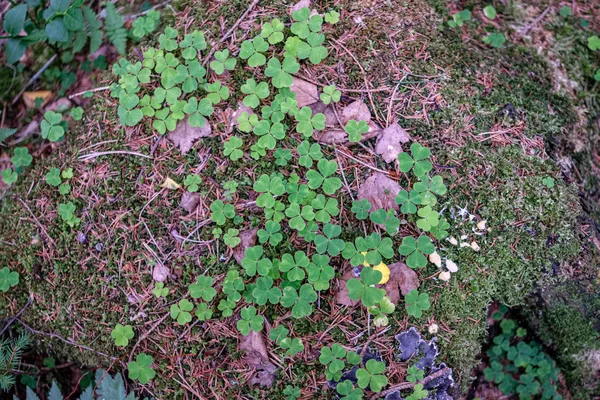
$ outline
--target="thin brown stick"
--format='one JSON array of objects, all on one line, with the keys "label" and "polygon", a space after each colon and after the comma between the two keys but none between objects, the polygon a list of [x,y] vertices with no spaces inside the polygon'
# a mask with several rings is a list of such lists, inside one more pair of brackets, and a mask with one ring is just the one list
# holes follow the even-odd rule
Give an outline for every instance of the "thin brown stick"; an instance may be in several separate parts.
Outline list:
[{"label": "thin brown stick", "polygon": [[522,37],[523,37],[536,25],[542,20],[544,19],[551,9],[549,5],[543,12],[530,23],[526,26],[518,31],[518,35]]},{"label": "thin brown stick", "polygon": [[133,347],[130,353],[128,360],[128,362],[131,362],[133,358],[133,355],[136,349],[140,344],[140,343],[148,337],[165,319],[171,314],[167,313],[162,317],[147,331],[140,338]]},{"label": "thin brown stick", "polygon": [[344,152],[339,150],[335,147],[334,150],[342,155],[351,159],[366,167],[375,171],[380,172],[384,174],[389,176],[390,174],[389,172],[367,164],[360,160]]},{"label": "thin brown stick", "polygon": [[15,97],[12,102],[11,104],[14,105],[19,99],[25,91],[34,81],[38,79],[41,74],[45,71],[56,58],[58,54],[54,54],[31,78],[21,90]]},{"label": "thin brown stick", "polygon": [[80,348],[86,350],[90,351],[104,357],[108,358],[112,360],[118,360],[118,358],[93,349],[89,347],[64,338],[57,334],[40,331],[33,328],[24,322],[19,318],[14,319],[21,324],[25,328],[29,331],[34,334],[45,336],[52,338],[57,339],[67,344],[75,346]]},{"label": "thin brown stick", "polygon": [[402,390],[409,389],[413,388],[416,384],[421,384],[425,385],[427,383],[445,374],[450,369],[446,367],[439,370],[429,375],[422,380],[416,383],[404,382],[400,384],[395,385],[384,391],[377,393],[369,398],[372,399],[384,397],[388,394],[397,391]]},{"label": "thin brown stick", "polygon": [[27,204],[20,198],[17,199],[23,204],[23,205],[30,214],[35,222],[42,232],[53,245],[54,247],[58,247],[54,241],[48,233],[44,227],[39,221],[35,215],[31,210]]},{"label": "thin brown stick", "polygon": [[73,94],[68,97],[70,99],[77,97],[89,92],[95,92],[107,90],[111,87],[109,86],[102,86],[104,87],[99,87],[91,89],[90,89]]},{"label": "thin brown stick", "polygon": [[219,44],[223,43],[226,40],[232,35],[235,30],[260,1],[261,0],[254,0],[248,7],[246,10],[234,24],[223,36],[211,49],[209,53],[205,59],[202,64],[204,67],[208,63],[211,58],[216,50]]},{"label": "thin brown stick", "polygon": [[4,332],[11,326],[13,322],[21,316],[33,301],[33,293],[30,293],[30,294],[29,298],[27,302],[19,312],[13,317],[9,318],[7,323],[0,333],[0,338]]},{"label": "thin brown stick", "polygon": [[[376,88],[372,89],[352,89],[348,88],[340,87],[336,85],[336,89],[337,89],[343,92],[354,93],[358,93],[381,92],[389,92],[390,90],[389,88],[385,87]],[[328,84],[324,84],[320,82],[300,74],[293,74],[297,77],[306,81],[322,87],[328,86]]]},{"label": "thin brown stick", "polygon": [[87,154],[79,156],[78,159],[86,161],[100,156],[111,155],[131,155],[149,159],[152,159],[152,157],[138,152],[126,151],[106,151],[102,152],[94,152]]}]

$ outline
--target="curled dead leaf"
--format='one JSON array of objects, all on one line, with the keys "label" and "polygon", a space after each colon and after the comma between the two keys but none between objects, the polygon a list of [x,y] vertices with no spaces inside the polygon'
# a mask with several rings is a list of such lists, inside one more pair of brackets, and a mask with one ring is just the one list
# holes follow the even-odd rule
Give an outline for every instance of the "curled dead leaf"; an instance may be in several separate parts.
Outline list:
[{"label": "curled dead leaf", "polygon": [[172,190],[176,190],[181,188],[181,186],[179,184],[169,177],[167,177],[164,182],[160,185],[160,187]]},{"label": "curled dead leaf", "polygon": [[406,143],[411,139],[407,132],[396,123],[394,123],[383,130],[380,136],[378,137],[375,150],[377,154],[380,154],[384,160],[388,163],[392,162],[397,159],[398,154],[402,151],[402,143]]},{"label": "curled dead leaf", "polygon": [[371,211],[375,211],[381,208],[387,210],[391,209],[398,210],[398,206],[394,200],[401,189],[398,183],[379,172],[374,172],[367,180],[360,185],[357,196],[359,200],[366,199],[370,202],[372,206]]},{"label": "curled dead leaf", "polygon": [[233,249],[233,255],[236,261],[241,265],[242,260],[245,255],[245,250],[249,247],[253,246],[256,244],[258,228],[242,231],[239,235],[240,240],[240,244]]},{"label": "curled dead leaf", "polygon": [[240,346],[240,350],[245,351],[245,355],[242,360],[248,367],[255,369],[254,375],[251,379],[250,384],[258,384],[263,387],[271,387],[275,381],[276,375],[276,366],[269,361],[268,352],[263,335],[259,332],[251,331],[248,335],[241,338]]},{"label": "curled dead leaf", "polygon": [[154,266],[152,274],[154,281],[159,282],[164,282],[167,278],[169,275],[169,270],[165,265],[161,263],[158,263],[154,265]]},{"label": "curled dead leaf", "polygon": [[182,154],[186,154],[193,146],[194,142],[200,138],[207,137],[212,133],[211,125],[207,120],[202,128],[190,126],[186,117],[186,119],[179,121],[174,131],[169,133],[168,137],[180,151]]},{"label": "curled dead leaf", "polygon": [[293,82],[290,88],[296,95],[296,99],[298,103],[299,108],[315,103],[319,101],[319,96],[317,86],[311,83],[306,81],[299,78],[294,77]]},{"label": "curled dead leaf", "polygon": [[363,120],[369,123],[372,117],[368,107],[363,101],[358,100],[351,103],[345,107],[342,111],[340,117],[342,124],[346,125],[348,121],[353,120],[359,121]]},{"label": "curled dead leaf", "polygon": [[340,129],[339,123],[336,116],[332,105],[326,105],[320,100],[317,102],[309,105],[309,108],[312,110],[313,114],[321,113],[325,115],[325,121],[326,127],[332,127],[336,126]]},{"label": "curled dead leaf", "polygon": [[344,130],[336,129],[328,129],[321,131],[315,131],[312,138],[321,143],[328,144],[343,144],[348,141],[347,134]]},{"label": "curled dead leaf", "polygon": [[185,191],[182,195],[180,203],[180,207],[189,213],[191,213],[195,211],[202,199],[202,196],[198,193]]},{"label": "curled dead leaf", "polygon": [[355,306],[360,302],[357,300],[351,300],[348,295],[348,290],[346,286],[346,282],[350,279],[355,277],[355,276],[351,267],[338,281],[338,289],[336,295],[336,303],[341,305],[348,306]]},{"label": "curled dead leaf", "polygon": [[390,278],[386,284],[383,287],[386,291],[392,303],[397,304],[401,298],[401,294],[403,296],[412,290],[418,288],[420,284],[419,283],[418,277],[415,271],[407,267],[405,263],[401,262],[397,262],[387,266],[390,270]]},{"label": "curled dead leaf", "polygon": [[46,90],[42,90],[40,91],[24,92],[22,96],[24,102],[26,106],[26,108],[31,109],[36,107],[35,100],[39,98],[43,100],[39,107],[43,107],[52,99],[53,95],[52,91]]},{"label": "curled dead leaf", "polygon": [[301,0],[299,1],[293,5],[292,5],[290,13],[291,14],[294,12],[299,10],[305,7],[308,8],[312,7],[311,6],[311,0]]}]

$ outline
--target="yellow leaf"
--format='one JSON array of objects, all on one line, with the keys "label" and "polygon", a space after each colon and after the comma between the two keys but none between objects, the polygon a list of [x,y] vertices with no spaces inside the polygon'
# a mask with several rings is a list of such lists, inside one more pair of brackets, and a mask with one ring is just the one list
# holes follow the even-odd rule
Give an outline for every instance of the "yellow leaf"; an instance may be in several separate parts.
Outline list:
[{"label": "yellow leaf", "polygon": [[167,177],[161,187],[173,190],[176,190],[181,188],[181,186],[172,179],[169,177]]},{"label": "yellow leaf", "polygon": [[23,95],[23,99],[25,104],[27,108],[32,109],[30,108],[35,108],[35,101],[38,97],[42,99],[42,103],[38,106],[41,107],[45,105],[50,101],[53,96],[52,92],[48,90],[44,90],[40,91],[24,92]]}]

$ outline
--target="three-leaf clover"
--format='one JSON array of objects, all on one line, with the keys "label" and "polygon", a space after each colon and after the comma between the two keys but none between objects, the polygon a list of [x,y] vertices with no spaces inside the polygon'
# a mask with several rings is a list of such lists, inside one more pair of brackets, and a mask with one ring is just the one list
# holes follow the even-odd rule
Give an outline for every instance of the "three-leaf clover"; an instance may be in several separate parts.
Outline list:
[{"label": "three-leaf clover", "polygon": [[213,313],[212,311],[206,303],[199,303],[197,307],[195,314],[199,321],[206,321],[212,318]]},{"label": "three-leaf clover", "polygon": [[593,35],[593,36],[588,37],[587,41],[588,45],[588,48],[593,51],[600,49],[600,39],[597,35]]},{"label": "three-leaf clover", "polygon": [[186,299],[182,299],[176,304],[171,305],[170,311],[170,315],[172,319],[176,319],[177,323],[180,325],[184,325],[191,321],[192,317],[190,312],[194,307],[192,303]]},{"label": "three-leaf clover", "polygon": [[439,222],[439,214],[428,205],[423,207],[418,210],[417,214],[419,218],[416,223],[417,227],[418,227],[424,231],[429,232],[433,227],[438,226]]},{"label": "three-leaf clover", "polygon": [[343,257],[350,260],[351,265],[355,266],[364,264],[365,263],[369,265],[379,265],[382,261],[383,258],[392,258],[394,254],[392,238],[382,238],[380,234],[376,233],[373,233],[364,238],[360,237],[355,239],[354,243],[350,242],[346,242],[346,245],[342,254]]},{"label": "three-leaf clover", "polygon": [[266,52],[269,48],[269,44],[265,41],[263,37],[258,36],[251,40],[245,40],[241,45],[239,56],[243,59],[248,61],[248,66],[253,67],[264,65],[266,61],[266,57],[262,53]]},{"label": "three-leaf clover", "polygon": [[287,253],[283,255],[280,263],[279,264],[279,270],[284,273],[287,273],[287,281],[302,281],[306,275],[304,270],[308,267],[310,260],[303,251],[296,251],[293,256]]},{"label": "three-leaf clover", "polygon": [[292,13],[292,17],[295,22],[291,25],[291,31],[301,39],[306,39],[311,32],[318,32],[322,29],[323,17],[318,14],[316,14],[311,17],[310,14],[310,10],[306,7],[304,7]]},{"label": "three-leaf clover", "polygon": [[400,225],[400,220],[394,215],[394,211],[391,209],[386,212],[384,209],[380,209],[371,213],[369,217],[372,223],[383,225],[384,226],[388,234],[393,235],[397,233]]},{"label": "three-leaf clover", "polygon": [[276,165],[281,166],[287,166],[288,161],[292,160],[292,155],[291,150],[287,149],[279,148],[277,148],[273,154],[276,160]]},{"label": "three-leaf clover", "polygon": [[335,271],[333,267],[329,265],[330,260],[329,256],[322,254],[314,254],[311,262],[306,269],[308,276],[308,282],[312,284],[315,290],[320,291],[329,289],[330,281],[335,277]]},{"label": "three-leaf clover", "polygon": [[188,174],[183,182],[189,192],[197,192],[199,189],[199,185],[202,181],[201,177],[197,174],[193,173],[195,174]]},{"label": "three-leaf clover", "polygon": [[503,33],[495,32],[493,32],[488,35],[482,39],[485,44],[488,44],[495,48],[501,48],[502,46],[506,41],[506,39]]},{"label": "three-leaf clover", "polygon": [[305,229],[307,221],[313,221],[315,216],[313,208],[310,206],[304,206],[301,208],[299,204],[295,203],[291,203],[285,211],[285,215],[290,218],[288,222],[290,227],[297,230],[297,231],[301,231]]},{"label": "three-leaf clover", "polygon": [[199,101],[194,97],[191,97],[183,107],[182,111],[189,116],[188,118],[188,122],[191,127],[203,127],[206,122],[205,118],[213,114],[214,112],[213,104],[208,98],[204,98]]},{"label": "three-leaf clover", "polygon": [[371,359],[366,362],[365,368],[359,368],[356,373],[357,381],[357,385],[361,388],[365,388],[370,387],[371,390],[376,393],[380,392],[388,383],[388,379],[383,374],[386,368],[384,362],[379,362],[374,359]]},{"label": "three-leaf clover", "polygon": [[340,91],[336,89],[335,85],[330,85],[323,88],[323,92],[320,96],[321,101],[325,104],[327,105],[331,103],[332,101],[335,103],[339,102],[341,98],[341,93]]},{"label": "three-leaf clover", "polygon": [[367,133],[369,129],[367,122],[362,119],[359,123],[355,120],[349,120],[344,129],[347,134],[348,132],[348,140],[355,143],[361,141],[363,133]]},{"label": "three-leaf clover", "polygon": [[229,57],[229,49],[225,49],[221,51],[216,51],[214,55],[215,59],[210,63],[210,67],[217,75],[221,75],[226,69],[230,71],[234,69],[236,65],[237,61],[234,57]]},{"label": "three-leaf clover", "polygon": [[165,297],[168,295],[169,289],[165,286],[163,282],[156,282],[153,290],[152,291],[156,298]]},{"label": "three-leaf clover", "polygon": [[433,206],[437,203],[437,199],[435,195],[444,195],[447,191],[447,189],[443,182],[443,179],[438,174],[429,180],[429,177],[420,177],[422,178],[426,178],[426,180],[417,182],[413,185],[413,190],[420,194],[420,204],[424,206]]},{"label": "three-leaf clover", "polygon": [[489,367],[487,367],[483,370],[485,378],[488,382],[494,382],[500,384],[503,380],[505,376],[503,370],[503,366],[500,362],[496,361],[492,361]]},{"label": "three-leaf clover", "polygon": [[429,295],[426,293],[419,293],[417,289],[414,289],[405,295],[405,300],[407,313],[419,319],[422,315],[422,311],[426,311],[430,308]]},{"label": "three-leaf clover", "polygon": [[0,271],[0,290],[4,293],[8,291],[12,287],[16,286],[19,282],[19,273],[15,271],[11,271],[8,267],[3,267]]},{"label": "three-leaf clover", "polygon": [[288,286],[283,289],[283,294],[280,301],[280,304],[285,307],[292,307],[292,316],[297,319],[309,316],[312,312],[312,305],[317,299],[317,294],[314,290],[312,285],[308,284],[303,284],[298,292],[292,287]]},{"label": "three-leaf clover", "polygon": [[407,256],[406,263],[410,268],[420,268],[427,265],[427,258],[424,256],[431,254],[435,251],[435,248],[428,236],[421,236],[416,240],[410,236],[404,237],[398,250],[401,255]]},{"label": "three-leaf clover", "polygon": [[364,393],[362,389],[358,388],[354,388],[353,382],[349,380],[345,380],[345,381],[338,383],[336,387],[336,392],[342,396],[339,400],[362,400]]},{"label": "three-leaf clover", "polygon": [[352,300],[360,300],[364,306],[369,307],[379,304],[385,295],[386,291],[383,289],[376,288],[372,286],[378,284],[381,280],[382,276],[381,272],[369,267],[365,267],[361,270],[360,279],[352,278],[346,282],[346,287],[348,290],[348,297]]},{"label": "three-leaf clover", "polygon": [[129,324],[124,326],[121,324],[117,324],[111,332],[111,336],[114,340],[116,346],[124,347],[128,345],[130,339],[134,338],[134,333],[132,328]]},{"label": "three-leaf clover", "polygon": [[33,159],[34,158],[30,155],[27,147],[18,147],[14,149],[13,157],[12,155],[11,160],[15,168],[16,169],[30,165]]},{"label": "three-leaf clover", "polygon": [[41,130],[42,138],[50,140],[51,142],[55,142],[59,140],[64,136],[65,130],[61,123],[62,119],[62,115],[53,111],[48,111],[44,113],[44,118],[41,123]]},{"label": "three-leaf clover", "polygon": [[239,235],[239,230],[237,229],[232,228],[228,229],[227,233],[224,234],[223,239],[224,242],[228,247],[233,248],[240,244],[241,240],[238,235]]},{"label": "three-leaf clover", "polygon": [[196,278],[196,283],[194,283],[189,286],[190,296],[195,299],[202,298],[204,301],[209,302],[216,296],[216,290],[212,287],[213,283],[213,278],[205,275],[201,275]]},{"label": "three-leaf clover", "polygon": [[261,315],[257,315],[257,311],[255,307],[249,306],[242,309],[240,315],[241,315],[241,319],[237,321],[236,325],[238,330],[242,335],[246,336],[251,333],[249,331],[259,332],[262,330],[264,319]]},{"label": "three-leaf clover", "polygon": [[423,389],[423,384],[416,384],[414,387],[413,392],[411,395],[406,398],[406,400],[419,400],[424,399],[428,396],[428,391]]},{"label": "three-leaf clover", "polygon": [[347,351],[342,346],[335,342],[331,347],[322,347],[319,358],[319,362],[323,365],[327,366],[326,373],[326,377],[328,380],[332,380],[336,381],[340,379],[345,366],[343,358],[346,357]]},{"label": "three-leaf clover", "polygon": [[224,204],[222,200],[216,200],[210,205],[211,215],[211,220],[220,226],[225,224],[227,218],[232,219],[235,215],[235,209],[233,205],[229,204]]},{"label": "three-leaf clover", "polygon": [[58,214],[61,216],[62,220],[66,222],[71,228],[80,223],[80,219],[75,216],[76,207],[74,203],[70,202],[64,204],[62,203],[58,205]]},{"label": "three-leaf clover", "polygon": [[300,165],[309,168],[311,168],[313,164],[313,160],[316,161],[321,160],[322,156],[321,146],[317,143],[310,144],[306,139],[298,145],[297,150],[299,156],[298,163]]},{"label": "three-leaf clover", "polygon": [[3,170],[1,175],[4,183],[10,186],[11,185],[16,182],[18,177],[18,173],[10,168],[6,168],[8,169]]},{"label": "three-leaf clover", "polygon": [[335,24],[339,22],[340,13],[334,10],[328,11],[330,12],[325,13],[324,18],[325,22],[333,24]]},{"label": "three-leaf clover", "polygon": [[295,400],[301,397],[301,392],[300,388],[290,385],[288,385],[284,388],[283,393],[286,397],[286,400]]},{"label": "three-leaf clover", "polygon": [[340,226],[327,223],[323,228],[323,235],[317,235],[314,239],[314,243],[316,247],[317,252],[322,253],[327,252],[330,256],[334,257],[340,254],[344,250],[345,246],[344,240],[336,238],[341,234],[342,230]]},{"label": "three-leaf clover", "polygon": [[406,379],[408,382],[415,383],[418,381],[422,380],[424,377],[424,371],[420,369],[415,366],[410,366],[407,371],[407,375]]},{"label": "three-leaf clover", "polygon": [[370,202],[366,199],[362,199],[360,200],[356,200],[352,202],[352,205],[351,210],[355,215],[358,220],[364,220],[368,217],[369,213],[368,213],[371,208],[371,206]]},{"label": "three-leaf clover", "polygon": [[421,177],[427,173],[432,169],[432,164],[429,160],[430,154],[430,150],[418,143],[413,143],[410,148],[412,157],[405,152],[403,152],[398,155],[398,159],[400,166],[400,171],[406,173],[412,169],[416,177]]},{"label": "three-leaf clover", "polygon": [[62,182],[61,178],[60,177],[60,170],[57,168],[51,168],[49,172],[46,175],[46,182],[50,185],[56,187],[58,187]]},{"label": "three-leaf clover", "polygon": [[252,247],[248,247],[245,251],[245,256],[242,260],[242,266],[245,270],[248,276],[254,276],[258,272],[259,275],[264,276],[268,275],[273,265],[270,259],[266,258],[262,258],[264,250],[262,246],[254,246]]},{"label": "three-leaf clover", "polygon": [[256,200],[256,204],[260,207],[265,208],[272,208],[275,203],[275,197],[285,193],[285,186],[280,176],[271,176],[263,174],[254,183],[253,188],[257,193],[261,193]]},{"label": "three-leaf clover", "polygon": [[153,361],[152,357],[143,353],[137,354],[136,361],[132,361],[127,364],[128,374],[129,378],[133,380],[138,380],[141,384],[145,384],[154,378],[156,374],[154,370],[150,367]]},{"label": "three-leaf clover", "polygon": [[555,183],[555,179],[551,177],[544,177],[542,180],[542,182],[546,187],[550,188],[554,187]]},{"label": "three-leaf clover", "polygon": [[285,136],[285,126],[281,123],[277,122],[272,124],[269,120],[261,120],[254,126],[253,133],[261,137],[256,144],[264,148],[272,150],[276,147],[277,141],[283,139]]},{"label": "three-leaf clover", "polygon": [[284,27],[284,23],[280,20],[278,18],[274,18],[271,22],[267,22],[262,26],[261,35],[262,37],[267,39],[270,44],[275,44],[283,41],[284,37],[283,31]]},{"label": "three-leaf clover", "polygon": [[209,84],[209,83],[205,84],[205,89],[207,93],[206,98],[214,104],[216,104],[223,100],[228,100],[230,92],[228,87],[222,85],[220,81],[216,81]]},{"label": "three-leaf clover", "polygon": [[300,68],[300,64],[297,62],[295,57],[289,56],[285,56],[283,62],[281,62],[276,58],[271,58],[268,62],[265,71],[265,76],[272,78],[272,85],[277,88],[290,87],[293,82],[293,76],[290,74],[294,74],[298,72]]},{"label": "three-leaf clover", "polygon": [[257,235],[260,243],[263,244],[269,242],[273,246],[275,246],[281,242],[283,238],[283,236],[280,231],[281,231],[281,225],[277,222],[268,220],[265,224],[265,229],[258,230]]},{"label": "three-leaf clover", "polygon": [[405,214],[413,214],[417,212],[417,205],[421,204],[422,200],[421,194],[415,190],[411,190],[409,193],[405,190],[401,190],[398,194],[395,199],[395,203],[401,205],[400,211]]},{"label": "three-leaf clover", "polygon": [[334,198],[326,198],[323,194],[318,194],[310,203],[312,207],[315,212],[315,221],[323,223],[329,223],[332,217],[339,215],[338,201]]},{"label": "three-leaf clover", "polygon": [[260,99],[264,99],[269,96],[270,92],[268,84],[265,82],[261,82],[257,84],[255,80],[251,78],[246,81],[246,83],[241,86],[241,90],[244,94],[248,94],[243,98],[243,104],[251,108],[255,108],[260,104]]},{"label": "three-leaf clover", "polygon": [[243,157],[243,152],[240,148],[243,143],[242,139],[235,136],[231,136],[228,140],[224,142],[224,155],[229,157],[233,162]]},{"label": "three-leaf clover", "polygon": [[336,161],[332,160],[320,159],[317,165],[317,170],[312,170],[307,171],[306,176],[308,183],[308,187],[311,189],[316,189],[321,187],[325,193],[331,195],[337,192],[341,188],[342,184],[340,178],[333,176],[336,172],[338,168],[338,165]]},{"label": "three-leaf clover", "polygon": [[70,114],[71,118],[76,121],[80,121],[82,119],[84,110],[82,109],[84,108],[77,106],[79,107],[74,107],[74,108],[70,110]]},{"label": "three-leaf clover", "polygon": [[296,113],[294,117],[298,123],[296,127],[296,131],[300,133],[307,138],[312,136],[315,129],[317,130],[321,130],[325,128],[325,123],[326,119],[324,114],[318,113],[313,116],[312,111],[309,107],[305,106],[300,109]]},{"label": "three-leaf clover", "polygon": [[277,287],[273,287],[273,279],[268,276],[264,276],[258,278],[252,292],[252,296],[254,297],[256,304],[261,305],[265,305],[267,301],[271,304],[277,304],[279,301],[282,294],[281,289]]}]

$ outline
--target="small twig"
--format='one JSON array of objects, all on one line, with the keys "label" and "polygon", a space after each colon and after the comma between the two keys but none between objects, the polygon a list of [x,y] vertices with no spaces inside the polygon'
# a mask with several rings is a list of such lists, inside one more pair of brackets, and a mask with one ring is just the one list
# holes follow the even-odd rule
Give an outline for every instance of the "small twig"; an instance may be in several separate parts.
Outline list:
[{"label": "small twig", "polygon": [[124,151],[106,151],[102,152],[95,152],[84,155],[78,157],[79,160],[89,160],[99,156],[112,155],[118,154],[129,155],[137,156],[149,159],[152,159],[152,157],[138,152]]},{"label": "small twig", "polygon": [[336,148],[334,148],[334,150],[342,155],[351,159],[366,167],[375,171],[380,172],[384,174],[389,176],[390,175],[389,171],[386,171],[372,166],[367,164],[360,160],[346,153],[341,151]]},{"label": "small twig", "polygon": [[204,67],[208,63],[211,58],[219,45],[229,38],[245,18],[254,8],[258,4],[260,0],[254,0],[250,4],[246,10],[234,24],[223,36],[211,49],[209,53],[205,59],[202,64]]},{"label": "small twig", "polygon": [[414,387],[415,385],[419,383],[424,385],[433,380],[445,374],[450,369],[446,367],[439,370],[429,375],[422,380],[418,382],[414,383],[408,382],[404,382],[400,384],[395,385],[384,391],[374,394],[369,398],[372,399],[383,397],[390,393],[401,390],[410,389]]},{"label": "small twig", "polygon": [[24,322],[19,318],[14,319],[21,324],[21,325],[32,333],[57,339],[62,341],[67,344],[71,345],[93,352],[104,357],[108,358],[112,360],[118,360],[118,358],[93,349],[89,347],[75,342],[64,338],[57,334],[40,331],[33,328]]},{"label": "small twig", "polygon": [[518,32],[519,36],[523,37],[536,25],[548,14],[552,7],[548,6],[543,12],[530,23],[526,26],[520,30]]},{"label": "small twig", "polygon": [[34,220],[34,221],[40,229],[42,232],[53,245],[54,247],[58,247],[54,241],[48,233],[44,227],[39,221],[35,215],[31,210],[27,204],[20,198],[17,199],[20,201],[30,214]]},{"label": "small twig", "polygon": [[104,87],[93,88],[95,89],[90,89],[73,94],[68,97],[70,99],[77,97],[89,92],[95,92],[102,91],[110,89],[110,86],[102,86]]},{"label": "small twig", "polygon": [[12,105],[14,105],[19,99],[25,91],[34,81],[38,79],[41,74],[45,71],[56,58],[58,54],[54,54],[40,69],[37,73],[32,76],[32,77],[21,90],[12,101]]},{"label": "small twig", "polygon": [[133,355],[136,349],[140,344],[140,343],[148,337],[165,319],[171,314],[167,313],[162,317],[147,331],[143,334],[133,347],[130,353],[128,360],[128,362],[131,362],[133,358]]},{"label": "small twig", "polygon": [[[372,89],[352,89],[336,86],[336,90],[337,89],[343,92],[354,93],[358,93],[381,92],[389,92],[390,90],[389,88],[385,87],[376,88]],[[330,84],[324,84],[315,80],[299,74],[294,74],[294,76],[306,81],[322,87],[328,86]]]},{"label": "small twig", "polygon": [[344,172],[343,167],[341,163],[338,155],[336,151],[336,157],[341,174],[343,178],[344,183],[350,197],[351,197],[352,201],[355,201],[355,199],[352,193],[352,191],[348,183]]},{"label": "small twig", "polygon": [[23,307],[14,317],[10,317],[7,323],[0,333],[0,338],[4,332],[11,326],[14,321],[20,317],[33,301],[33,293],[30,293],[30,294],[29,298],[27,302]]}]

